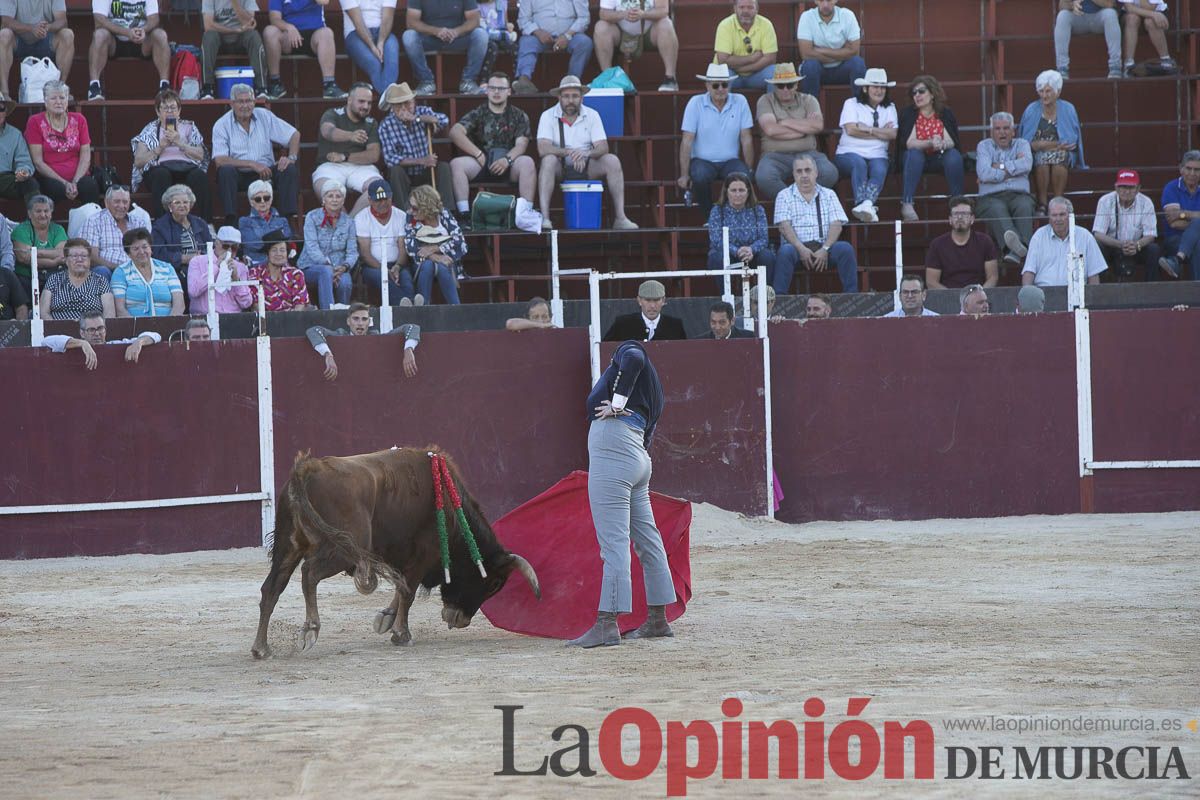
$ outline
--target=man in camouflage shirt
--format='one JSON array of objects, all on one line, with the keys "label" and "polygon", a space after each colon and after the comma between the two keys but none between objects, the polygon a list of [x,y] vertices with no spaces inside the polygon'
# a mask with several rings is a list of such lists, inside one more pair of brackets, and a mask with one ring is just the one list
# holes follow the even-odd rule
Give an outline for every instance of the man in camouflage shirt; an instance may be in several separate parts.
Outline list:
[{"label": "man in camouflage shirt", "polygon": [[455,158],[450,162],[457,216],[461,220],[469,220],[469,182],[482,174],[485,180],[496,181],[504,179],[517,184],[520,197],[532,203],[535,189],[536,171],[533,159],[526,153],[530,138],[530,121],[525,112],[509,104],[511,88],[508,76],[497,71],[490,75],[486,83],[487,103],[472,109],[450,129],[450,140],[466,155]]}]

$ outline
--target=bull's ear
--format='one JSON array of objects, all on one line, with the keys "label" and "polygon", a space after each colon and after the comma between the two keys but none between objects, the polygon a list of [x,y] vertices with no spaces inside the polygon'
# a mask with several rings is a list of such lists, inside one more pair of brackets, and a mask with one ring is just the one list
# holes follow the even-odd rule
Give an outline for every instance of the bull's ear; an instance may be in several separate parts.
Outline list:
[{"label": "bull's ear", "polygon": [[540,585],[536,573],[531,565],[522,557],[516,554],[510,553],[511,562],[513,567],[519,571],[521,575],[525,577],[537,599],[541,599]]}]

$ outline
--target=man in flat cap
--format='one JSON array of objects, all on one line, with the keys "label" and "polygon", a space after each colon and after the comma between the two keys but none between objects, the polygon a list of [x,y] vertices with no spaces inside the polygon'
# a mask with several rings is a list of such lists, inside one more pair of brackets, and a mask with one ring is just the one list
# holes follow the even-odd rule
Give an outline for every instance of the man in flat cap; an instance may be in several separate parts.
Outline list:
[{"label": "man in flat cap", "polygon": [[681,318],[663,314],[662,309],[666,302],[664,285],[656,280],[646,280],[639,287],[637,301],[640,308],[639,312],[618,316],[603,337],[605,341],[616,341],[633,340],[640,341],[683,340],[687,338]]}]

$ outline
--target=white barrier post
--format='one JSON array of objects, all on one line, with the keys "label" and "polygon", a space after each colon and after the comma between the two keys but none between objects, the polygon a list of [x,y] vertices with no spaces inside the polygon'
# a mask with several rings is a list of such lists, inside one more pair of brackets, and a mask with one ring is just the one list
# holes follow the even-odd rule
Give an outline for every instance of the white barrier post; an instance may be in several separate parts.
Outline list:
[{"label": "white barrier post", "polygon": [[380,268],[381,290],[380,321],[380,334],[388,334],[393,328],[393,318],[390,300],[390,280],[386,255],[386,245],[384,251],[384,256],[381,260]]},{"label": "white barrier post", "polygon": [[894,223],[895,237],[895,251],[896,267],[895,271],[896,283],[896,288],[894,292],[894,310],[898,312],[901,307],[900,300],[900,287],[903,277],[902,223],[898,218]]},{"label": "white barrier post", "polygon": [[770,355],[770,340],[767,334],[767,300],[766,267],[760,266],[756,268],[758,305],[758,313],[756,322],[762,350],[763,387],[764,409],[766,504],[764,515],[774,519],[774,482],[773,459],[773,440]]},{"label": "white barrier post", "polygon": [[732,304],[734,300],[731,287],[732,279],[729,273],[731,265],[729,253],[729,230],[727,226],[722,226],[722,233],[723,253],[722,262],[724,271],[723,280],[723,289],[722,300]]},{"label": "white barrier post", "polygon": [[593,270],[589,271],[589,296],[591,320],[589,327],[591,376],[593,386],[599,380],[601,372],[600,367],[600,339],[601,335],[600,324],[600,300],[599,293],[600,277],[598,271]]},{"label": "white barrier post", "polygon": [[751,316],[751,290],[758,291],[752,284],[749,276],[743,269],[742,278],[742,315],[745,320],[749,330],[757,332],[762,329],[757,324],[757,320]]},{"label": "white barrier post", "polygon": [[1067,268],[1068,286],[1068,311],[1086,307],[1085,287],[1085,280],[1083,265],[1083,255],[1078,252],[1076,245],[1076,234],[1075,216],[1072,212],[1069,217],[1069,251]]},{"label": "white barrier post", "polygon": [[558,238],[558,232],[555,228],[551,233],[551,296],[550,307],[552,318],[552,323],[559,328],[564,327],[563,314],[563,301],[561,297],[561,281],[559,269]]},{"label": "white barrier post", "polygon": [[34,245],[30,250],[31,294],[31,346],[36,347],[41,346],[44,338],[44,322],[40,312],[40,301],[41,289],[39,284],[38,255],[38,248]]},{"label": "white barrier post", "polygon": [[[275,493],[273,421],[272,363],[270,338],[262,333],[263,323],[256,341],[260,475],[260,492],[265,496],[261,501],[261,533],[263,546],[268,548],[273,536],[275,521],[274,499]],[[260,285],[258,293],[261,307],[262,290]]]},{"label": "white barrier post", "polygon": [[[220,340],[219,315],[215,308],[215,261],[213,244],[210,240],[206,245],[207,259],[207,312],[206,317],[212,339]],[[234,273],[231,277],[235,282],[238,278]],[[231,272],[233,269],[233,264],[231,259]]]}]

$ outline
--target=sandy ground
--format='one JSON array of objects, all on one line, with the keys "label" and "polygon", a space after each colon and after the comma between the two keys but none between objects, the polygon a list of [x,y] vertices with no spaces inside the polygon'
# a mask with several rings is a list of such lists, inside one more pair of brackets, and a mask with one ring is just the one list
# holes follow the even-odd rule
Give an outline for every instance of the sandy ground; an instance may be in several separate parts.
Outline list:
[{"label": "sandy ground", "polygon": [[[413,606],[414,648],[396,648],[370,630],[385,593],[361,597],[344,575],[321,584],[322,633],[315,650],[296,652],[292,634],[304,615],[297,574],[276,611],[272,629],[273,660],[256,663],[249,655],[266,561],[260,550],[0,563],[0,794],[6,798],[275,797],[440,797],[662,797],[667,790],[665,765],[637,783],[612,778],[596,753],[603,717],[620,706],[641,706],[661,721],[722,720],[721,700],[734,695],[744,702],[743,721],[805,720],[803,702],[813,696],[826,701],[826,736],[845,716],[847,697],[872,698],[862,717],[880,731],[885,720],[929,720],[937,738],[935,780],[884,781],[881,767],[865,782],[844,781],[827,768],[824,781],[697,779],[687,784],[691,797],[809,796],[1200,796],[1200,780],[1012,780],[1015,746],[1154,745],[1178,748],[1190,775],[1200,774],[1200,735],[1185,726],[1200,714],[1197,577],[1200,573],[1199,514],[1185,514],[784,525],[697,505],[692,542],[695,597],[674,638],[584,652],[494,629],[481,616],[465,631],[447,631],[439,618],[437,596]],[[583,725],[590,734],[592,777],[495,777],[503,764],[500,704],[525,706],[516,716],[515,766],[530,770],[547,754],[578,740],[574,732],[555,744],[550,731],[563,724]],[[1026,717],[1167,722],[1174,731],[1067,732],[947,731],[947,720],[994,717],[1013,722]],[[946,780],[946,747],[1004,746],[1005,780]],[[626,737],[625,758],[636,760],[633,737]]]}]

